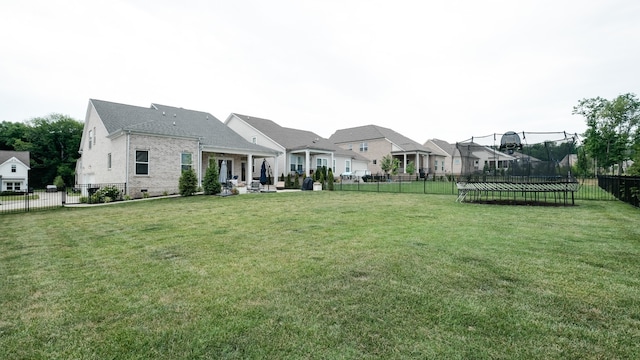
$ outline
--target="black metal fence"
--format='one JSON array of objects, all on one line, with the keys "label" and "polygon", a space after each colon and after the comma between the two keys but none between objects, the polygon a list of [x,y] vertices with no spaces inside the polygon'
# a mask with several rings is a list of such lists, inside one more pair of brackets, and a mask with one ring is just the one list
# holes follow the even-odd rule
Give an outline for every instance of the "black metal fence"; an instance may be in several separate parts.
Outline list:
[{"label": "black metal fence", "polygon": [[640,177],[620,176],[598,176],[598,186],[611,194],[615,198],[630,204],[636,207],[640,207]]},{"label": "black metal fence", "polygon": [[66,193],[63,191],[58,191],[37,190],[24,193],[3,192],[0,196],[0,214],[11,213],[18,213],[58,208],[63,207],[66,201],[65,197]]},{"label": "black metal fence", "polygon": [[67,204],[87,204],[106,203],[124,200],[126,196],[126,183],[103,183],[101,184],[79,184],[74,186],[73,188],[67,189]]},{"label": "black metal fence", "polygon": [[61,189],[56,189],[36,190],[24,193],[5,192],[0,194],[0,214],[11,213],[20,213],[51,209],[59,208],[69,204],[93,204],[124,200],[126,196],[126,184],[122,183],[113,183],[111,184],[83,184]]},{"label": "black metal fence", "polygon": [[[454,195],[458,197],[459,193],[455,178],[451,177],[431,177],[419,179],[414,176],[395,176],[387,178],[386,176],[371,176],[364,180],[360,178],[354,179],[342,179],[339,183],[334,185],[334,189],[340,191],[390,192],[429,194]],[[579,185],[578,190],[574,194],[574,200],[614,200],[617,198],[600,186],[598,178],[592,177],[588,178],[577,178]]]}]

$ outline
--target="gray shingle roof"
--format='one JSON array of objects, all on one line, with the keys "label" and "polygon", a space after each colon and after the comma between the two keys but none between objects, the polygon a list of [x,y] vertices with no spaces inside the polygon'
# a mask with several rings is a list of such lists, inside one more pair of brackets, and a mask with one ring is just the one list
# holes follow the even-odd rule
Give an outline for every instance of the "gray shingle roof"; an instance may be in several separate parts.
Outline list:
[{"label": "gray shingle roof", "polygon": [[358,141],[367,141],[384,138],[400,147],[405,151],[430,151],[422,145],[400,134],[393,130],[383,127],[375,125],[366,125],[363,126],[338,130],[328,139],[337,144]]},{"label": "gray shingle roof", "polygon": [[30,152],[28,151],[12,151],[0,150],[0,164],[4,163],[5,162],[11,158],[14,157],[23,163],[27,166],[30,167]]},{"label": "gray shingle roof", "polygon": [[157,104],[147,108],[92,99],[90,100],[104,124],[109,134],[113,134],[122,131],[130,131],[172,137],[200,138],[203,145],[212,146],[244,151],[274,152],[273,150],[249,142],[224,124],[210,113],[192,110]]},{"label": "gray shingle roof", "polygon": [[334,143],[310,131],[296,129],[283,127],[271,120],[234,113],[234,115],[241,119],[288,150],[307,149],[305,148],[332,151],[335,151],[339,149]]},{"label": "gray shingle roof", "polygon": [[[441,151],[439,151],[436,149],[432,149],[433,152],[439,155],[447,156],[446,155],[454,156],[455,151],[456,147],[455,144],[451,144],[443,140],[435,139],[431,139],[428,141],[430,141],[437,146]],[[442,151],[446,152],[446,154],[441,154],[441,152]],[[429,147],[430,146],[426,145],[425,146],[429,148]]]}]

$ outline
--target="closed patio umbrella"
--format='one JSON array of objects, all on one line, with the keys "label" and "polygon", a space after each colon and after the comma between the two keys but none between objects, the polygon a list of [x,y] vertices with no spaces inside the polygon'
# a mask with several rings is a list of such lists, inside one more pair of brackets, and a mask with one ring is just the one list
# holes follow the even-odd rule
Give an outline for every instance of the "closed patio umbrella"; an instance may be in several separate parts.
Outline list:
[{"label": "closed patio umbrella", "polygon": [[267,184],[268,180],[267,175],[267,171],[266,160],[263,160],[262,167],[261,165],[260,183],[263,185]]},{"label": "closed patio umbrella", "polygon": [[227,180],[227,167],[226,160],[223,160],[221,163],[219,176],[219,180],[220,184],[225,185]]}]

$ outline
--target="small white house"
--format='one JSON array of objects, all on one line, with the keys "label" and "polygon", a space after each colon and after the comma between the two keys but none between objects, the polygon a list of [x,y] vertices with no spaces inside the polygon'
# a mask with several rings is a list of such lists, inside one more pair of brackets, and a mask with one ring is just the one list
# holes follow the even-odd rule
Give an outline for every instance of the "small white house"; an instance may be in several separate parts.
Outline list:
[{"label": "small white house", "polygon": [[5,191],[24,192],[28,191],[28,176],[30,160],[30,153],[27,151],[8,151],[0,150],[0,182],[1,184],[0,191]]}]

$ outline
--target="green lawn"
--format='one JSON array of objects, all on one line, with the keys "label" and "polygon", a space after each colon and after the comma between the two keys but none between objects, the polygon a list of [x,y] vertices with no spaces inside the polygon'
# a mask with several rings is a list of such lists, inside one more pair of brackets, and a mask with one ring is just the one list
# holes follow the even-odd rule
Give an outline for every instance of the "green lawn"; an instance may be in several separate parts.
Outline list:
[{"label": "green lawn", "polygon": [[450,196],[324,191],[213,197],[170,198],[150,201],[132,201],[87,208],[70,208],[34,213],[0,215],[0,359],[172,359],[179,358],[358,359],[362,358],[475,359],[631,359],[640,357],[640,210],[619,202],[579,201],[575,207],[544,207],[459,204]]}]

